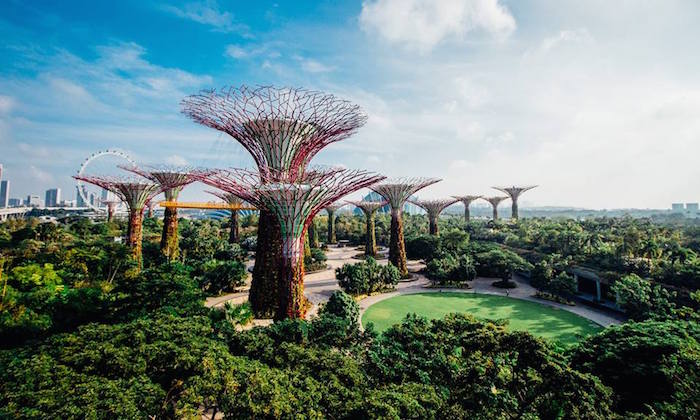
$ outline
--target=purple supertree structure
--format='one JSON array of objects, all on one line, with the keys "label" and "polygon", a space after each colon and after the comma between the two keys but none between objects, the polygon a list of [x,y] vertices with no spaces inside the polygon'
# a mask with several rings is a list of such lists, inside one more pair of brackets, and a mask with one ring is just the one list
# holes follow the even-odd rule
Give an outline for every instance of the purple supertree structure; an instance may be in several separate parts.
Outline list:
[{"label": "purple supertree structure", "polygon": [[[230,222],[229,243],[233,244],[238,242],[240,238],[238,214],[238,210],[234,208],[231,209]],[[243,206],[244,200],[234,194],[223,191],[206,191],[206,192],[215,196],[232,206]]]},{"label": "purple supertree structure", "polygon": [[203,182],[239,196],[259,208],[264,208],[276,217],[280,227],[282,243],[282,252],[279,270],[279,299],[275,319],[302,318],[306,315],[306,301],[303,294],[303,286],[304,270],[303,266],[304,236],[310,222],[319,211],[344,196],[361,188],[369,186],[384,179],[384,176],[364,171],[328,168],[330,169],[307,170],[302,177],[297,177],[292,181],[276,176],[277,182],[262,179],[258,173],[242,170],[222,170],[201,178]]},{"label": "purple supertree structure", "polygon": [[[182,102],[182,112],[198,123],[227,133],[248,150],[255,162],[263,182],[274,182],[281,179],[291,182],[302,176],[311,159],[322,149],[332,143],[345,139],[366,123],[367,117],[359,106],[325,93],[301,89],[279,88],[267,86],[255,87],[242,86],[225,88],[219,91],[209,90],[185,98]],[[253,311],[259,317],[271,316],[276,311],[274,299],[277,275],[278,260],[281,252],[280,232],[276,217],[265,209],[261,209],[258,225],[258,242],[250,292],[250,300]]]},{"label": "purple supertree structure", "polygon": [[[129,166],[119,166],[121,168],[141,176],[159,185],[164,193],[166,201],[171,202],[177,201],[179,194],[185,186],[195,181],[195,174],[196,170],[188,168],[165,166],[149,166],[145,167]],[[161,252],[170,260],[176,259],[179,254],[178,222],[177,207],[167,206],[164,211],[164,222],[160,245]],[[148,217],[152,217],[152,209],[156,202],[149,202],[148,207],[149,210]]]},{"label": "purple supertree structure", "polygon": [[533,189],[537,187],[537,185],[532,185],[528,186],[524,186],[518,187],[514,186],[510,187],[491,187],[506,194],[511,198],[512,202],[512,214],[511,218],[514,220],[518,220],[519,216],[518,211],[518,200],[520,195],[525,192],[529,190]]},{"label": "purple supertree structure", "polygon": [[429,233],[432,235],[439,235],[438,220],[440,213],[448,207],[456,202],[456,199],[434,199],[430,200],[408,200],[412,203],[424,209],[427,213],[429,221]]},{"label": "purple supertree structure", "polygon": [[396,266],[404,277],[408,277],[402,219],[402,209],[406,201],[414,194],[418,191],[428,186],[440,181],[440,179],[434,178],[400,178],[381,183],[370,187],[373,190],[384,197],[391,207],[391,223],[389,257],[389,262]]},{"label": "purple supertree structure", "polygon": [[328,216],[327,229],[327,244],[333,244],[337,243],[336,233],[335,226],[335,214],[337,210],[344,206],[344,203],[333,203],[325,207]]},{"label": "purple supertree structure", "polygon": [[377,210],[388,203],[384,201],[380,202],[374,201],[346,201],[347,203],[355,206],[361,209],[364,214],[366,219],[365,248],[365,256],[376,257],[377,253],[375,230],[375,215]]},{"label": "purple supertree structure", "polygon": [[484,200],[490,203],[492,207],[493,211],[493,219],[494,221],[498,220],[498,205],[503,201],[509,198],[510,197],[502,196],[495,196],[491,197],[480,197]]},{"label": "purple supertree structure", "polygon": [[480,195],[465,195],[463,196],[452,196],[457,200],[463,203],[465,208],[464,215],[465,222],[468,223],[470,222],[470,204],[474,201],[483,197]]},{"label": "purple supertree structure", "polygon": [[101,204],[102,202],[107,208],[107,222],[111,222],[113,220],[114,214],[116,207],[122,202],[118,200],[101,200]]},{"label": "purple supertree structure", "polygon": [[96,185],[117,195],[127,206],[129,210],[129,220],[127,234],[127,242],[131,249],[139,268],[142,266],[142,225],[144,209],[152,199],[162,191],[161,186],[150,181],[140,178],[104,176],[80,175],[75,175],[75,179]]}]

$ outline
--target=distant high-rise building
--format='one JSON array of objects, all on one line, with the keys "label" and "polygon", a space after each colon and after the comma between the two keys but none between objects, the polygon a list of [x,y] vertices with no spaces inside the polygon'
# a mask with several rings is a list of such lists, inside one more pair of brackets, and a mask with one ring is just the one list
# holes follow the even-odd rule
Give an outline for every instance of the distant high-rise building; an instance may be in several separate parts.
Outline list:
[{"label": "distant high-rise building", "polygon": [[29,207],[41,207],[41,201],[39,196],[37,195],[33,195],[29,194],[25,200],[25,205]]},{"label": "distant high-rise building", "polygon": [[76,186],[76,207],[87,207],[87,205],[84,200],[81,194],[80,190],[80,186]]},{"label": "distant high-rise building", "polygon": [[10,184],[9,180],[3,180],[1,181],[0,182],[0,208],[4,208],[8,207],[9,203],[10,185]]},{"label": "distant high-rise building", "polygon": [[672,203],[671,208],[672,211],[681,213],[684,212],[685,208],[683,203]]},{"label": "distant high-rise building", "polygon": [[95,194],[91,192],[89,195],[89,202],[91,206],[95,206],[96,204],[96,198]]},{"label": "distant high-rise building", "polygon": [[57,207],[61,200],[61,192],[60,188],[48,189],[45,194],[45,198],[44,202],[46,207]]},{"label": "distant high-rise building", "polygon": [[686,211],[688,212],[697,213],[699,209],[699,203],[695,202],[696,203],[686,203]]},{"label": "distant high-rise building", "polygon": [[10,198],[8,201],[8,206],[11,207],[19,207],[21,204],[21,200],[17,198]]}]

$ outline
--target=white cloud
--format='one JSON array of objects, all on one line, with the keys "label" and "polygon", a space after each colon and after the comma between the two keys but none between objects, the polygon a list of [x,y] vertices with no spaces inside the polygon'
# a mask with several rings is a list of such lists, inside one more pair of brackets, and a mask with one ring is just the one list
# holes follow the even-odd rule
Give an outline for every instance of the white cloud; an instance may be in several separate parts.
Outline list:
[{"label": "white cloud", "polygon": [[233,45],[228,45],[225,50],[225,55],[234,58],[239,59],[247,57],[249,54],[247,50],[240,46],[231,44]]},{"label": "white cloud", "polygon": [[188,163],[187,159],[179,155],[170,155],[165,159],[167,164],[169,165],[178,166],[184,166],[188,165]]},{"label": "white cloud", "polygon": [[169,5],[163,6],[163,10],[176,16],[181,18],[186,19],[205,25],[211,26],[214,30],[222,32],[238,32],[242,35],[249,36],[249,29],[246,25],[236,22],[233,15],[229,12],[220,10],[216,1],[212,0],[204,2],[194,2],[188,3],[181,7]]},{"label": "white cloud", "polygon": [[333,71],[335,68],[331,66],[328,66],[316,60],[312,59],[299,59],[303,71],[311,73],[325,73]]},{"label": "white cloud", "polygon": [[464,40],[467,34],[473,32],[484,32],[497,37],[509,36],[516,29],[516,22],[508,9],[495,0],[367,0],[363,4],[360,19],[361,26],[366,32],[375,33],[388,42],[403,45],[409,48],[425,52],[430,50],[442,41],[449,39]]},{"label": "white cloud", "polygon": [[587,29],[583,28],[582,29],[570,30],[563,30],[554,36],[545,38],[542,42],[540,48],[543,52],[547,52],[565,43],[588,43],[593,41],[593,38]]},{"label": "white cloud", "polygon": [[0,95],[0,114],[9,114],[15,106],[15,101],[13,97],[4,95]]}]

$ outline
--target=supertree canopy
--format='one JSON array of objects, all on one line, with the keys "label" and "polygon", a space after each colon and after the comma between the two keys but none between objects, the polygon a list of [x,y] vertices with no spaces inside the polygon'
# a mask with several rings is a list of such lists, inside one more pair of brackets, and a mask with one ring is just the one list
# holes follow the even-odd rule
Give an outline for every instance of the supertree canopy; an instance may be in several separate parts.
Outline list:
[{"label": "supertree canopy", "polygon": [[[253,87],[242,86],[225,88],[219,91],[209,90],[185,98],[182,102],[182,112],[198,123],[227,133],[248,150],[256,163],[263,182],[274,182],[277,177],[292,183],[302,175],[312,158],[325,146],[348,137],[367,121],[366,115],[359,106],[325,93],[301,89],[281,88],[267,86]],[[281,250],[280,234],[276,217],[266,210],[261,208],[258,226],[258,243],[250,292],[250,301],[253,312],[260,317],[270,316],[276,311],[274,299],[278,266]]]},{"label": "supertree canopy", "polygon": [[519,187],[514,186],[510,187],[491,187],[502,192],[506,194],[511,198],[512,202],[512,219],[517,220],[519,216],[518,211],[518,198],[522,193],[535,188],[538,185],[532,185]]},{"label": "supertree canopy", "polygon": [[429,221],[429,231],[431,235],[439,235],[439,230],[437,221],[441,212],[448,207],[456,202],[456,199],[435,199],[433,200],[411,200],[412,203],[424,209],[427,213]]},{"label": "supertree canopy", "polygon": [[[229,243],[233,244],[238,242],[240,238],[239,229],[238,210],[232,207],[231,211],[230,222]],[[205,191],[221,199],[228,204],[234,206],[241,206],[244,204],[244,200],[234,194],[228,192],[222,191]]]},{"label": "supertree canopy", "polygon": [[113,220],[114,214],[116,207],[122,202],[118,200],[101,200],[101,201],[107,208],[107,222],[111,222]]},{"label": "supertree canopy", "polygon": [[408,276],[406,261],[405,247],[401,212],[403,206],[408,199],[418,191],[428,186],[440,181],[440,179],[434,178],[400,178],[377,184],[370,188],[384,197],[391,207],[391,224],[389,258],[389,262],[396,266],[404,277]]},{"label": "supertree canopy", "polygon": [[280,227],[282,243],[282,252],[279,271],[280,275],[279,300],[275,319],[292,318],[304,318],[306,311],[306,303],[303,293],[303,270],[304,236],[311,220],[319,211],[347,194],[382,180],[383,176],[366,171],[329,168],[306,171],[303,176],[289,182],[276,174],[275,179],[282,179],[282,182],[269,182],[261,178],[259,174],[243,170],[223,170],[202,178],[203,182],[216,186],[220,189],[236,194],[260,208],[265,208],[276,217]]},{"label": "supertree canopy", "polygon": [[140,268],[142,264],[142,229],[143,213],[145,208],[152,199],[162,191],[162,187],[158,184],[152,182],[141,178],[102,176],[78,175],[73,178],[96,185],[117,195],[127,206],[129,210],[129,221],[127,235],[127,243],[132,249],[133,255]]},{"label": "supertree canopy", "polygon": [[327,229],[327,244],[333,244],[337,243],[336,233],[335,226],[335,215],[336,211],[340,209],[345,203],[333,203],[325,207],[328,216]]},{"label": "supertree canopy", "polygon": [[363,211],[366,219],[365,250],[365,255],[373,257],[377,256],[377,251],[375,235],[375,215],[377,210],[387,204],[386,202],[368,201],[346,201],[346,202],[359,208]]},{"label": "supertree canopy", "polygon": [[510,197],[502,196],[494,196],[492,197],[482,197],[482,200],[483,199],[491,204],[493,212],[493,221],[498,220],[498,205],[503,201],[509,198]]},{"label": "supertree canopy", "polygon": [[465,208],[464,215],[465,222],[468,223],[470,222],[470,204],[474,201],[480,198],[482,198],[482,196],[478,195],[467,195],[463,196],[453,196],[456,200],[461,201],[464,205]]},{"label": "supertree canopy", "polygon": [[[195,170],[191,168],[187,168],[164,166],[150,166],[141,168],[137,166],[120,166],[121,168],[141,176],[159,185],[164,193],[166,201],[177,201],[179,194],[185,186],[195,181],[194,174]],[[166,207],[164,211],[164,223],[160,245],[161,252],[170,260],[177,258],[179,254],[178,224],[177,207]],[[152,208],[155,203],[149,203],[149,217],[152,217]]]}]

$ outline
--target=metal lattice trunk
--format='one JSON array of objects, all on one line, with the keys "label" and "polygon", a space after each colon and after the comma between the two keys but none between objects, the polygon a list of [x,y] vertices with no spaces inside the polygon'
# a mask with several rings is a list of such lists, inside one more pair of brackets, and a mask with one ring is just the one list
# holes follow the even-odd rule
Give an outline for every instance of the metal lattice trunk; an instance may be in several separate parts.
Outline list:
[{"label": "metal lattice trunk", "polygon": [[457,201],[456,199],[439,199],[437,200],[411,200],[412,203],[424,209],[427,213],[429,221],[429,233],[436,236],[439,235],[438,219],[442,211]]},{"label": "metal lattice trunk", "polygon": [[362,201],[347,201],[347,203],[351,204],[361,209],[364,214],[366,223],[365,238],[365,251],[364,253],[366,256],[377,257],[377,251],[375,229],[375,215],[377,210],[387,204],[384,202]]},{"label": "metal lattice trunk", "polygon": [[525,192],[532,189],[537,187],[535,184],[530,186],[516,187],[517,186],[507,187],[491,187],[502,192],[506,194],[511,198],[512,202],[512,212],[511,216],[513,220],[518,220],[519,216],[518,201],[520,195]]},{"label": "metal lattice trunk", "polygon": [[407,200],[418,191],[428,186],[440,181],[440,179],[434,178],[399,178],[370,187],[376,192],[384,197],[391,207],[391,227],[389,253],[389,262],[396,266],[404,277],[408,277],[402,219],[402,209]]},{"label": "metal lattice trunk", "polygon": [[465,208],[464,213],[464,221],[469,224],[470,220],[470,206],[472,202],[483,197],[479,195],[466,195],[464,196],[452,196],[457,200],[463,203]]},{"label": "metal lattice trunk", "polygon": [[335,203],[325,208],[328,216],[327,227],[327,244],[336,244],[337,242],[336,232],[335,225],[335,212],[343,206],[340,204]]},{"label": "metal lattice trunk", "polygon": [[[182,112],[200,124],[225,132],[242,145],[251,155],[257,166],[262,182],[295,182],[303,176],[310,161],[320,150],[332,143],[345,139],[366,123],[367,117],[359,106],[325,93],[301,89],[279,88],[268,86],[252,87],[243,86],[205,91],[182,100]],[[279,238],[266,243],[274,232],[274,228],[265,230],[269,220],[261,217],[258,229],[265,231],[264,235],[258,235],[258,250],[265,249],[263,253],[256,255],[251,291],[267,288],[264,293],[275,295],[277,290],[269,287],[278,277],[276,266],[282,251],[278,244]],[[262,300],[252,299],[251,306],[256,315],[276,311],[276,308],[259,306]]]}]

